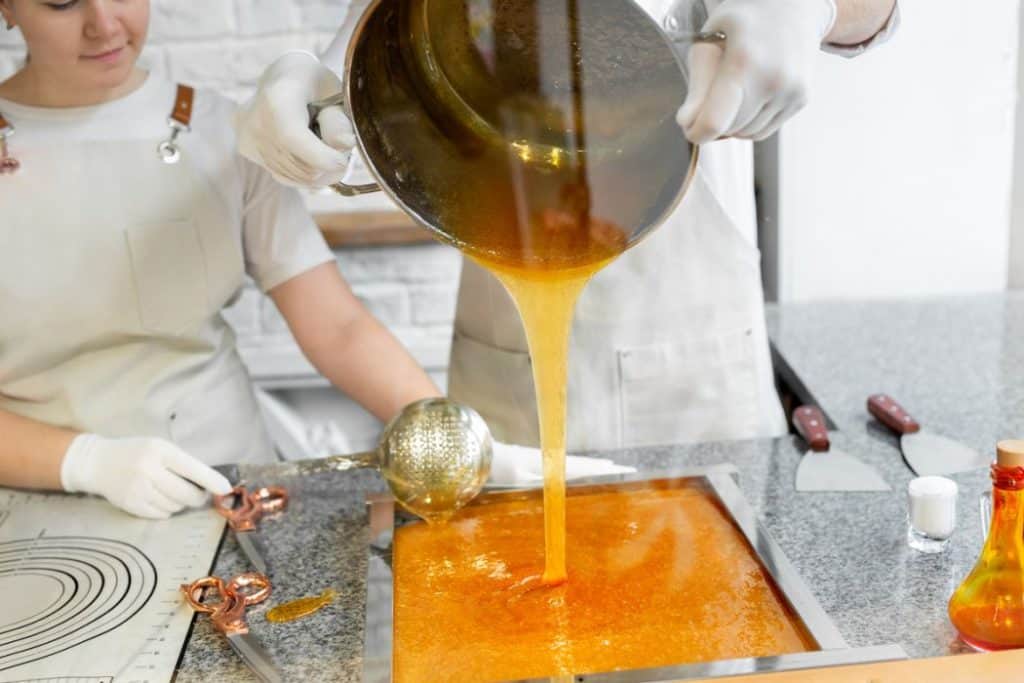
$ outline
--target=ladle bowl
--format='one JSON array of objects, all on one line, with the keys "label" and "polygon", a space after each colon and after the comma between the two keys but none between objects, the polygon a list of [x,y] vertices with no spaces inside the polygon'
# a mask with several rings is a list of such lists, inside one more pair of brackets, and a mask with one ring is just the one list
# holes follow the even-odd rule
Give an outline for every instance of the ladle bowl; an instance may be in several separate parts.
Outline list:
[{"label": "ladle bowl", "polygon": [[473,409],[445,398],[429,398],[409,404],[385,426],[375,450],[352,455],[338,455],[294,462],[281,473],[286,476],[371,467],[378,469],[398,502],[409,511],[431,522],[446,519],[475,498],[482,489],[490,472],[494,442],[482,417]]}]

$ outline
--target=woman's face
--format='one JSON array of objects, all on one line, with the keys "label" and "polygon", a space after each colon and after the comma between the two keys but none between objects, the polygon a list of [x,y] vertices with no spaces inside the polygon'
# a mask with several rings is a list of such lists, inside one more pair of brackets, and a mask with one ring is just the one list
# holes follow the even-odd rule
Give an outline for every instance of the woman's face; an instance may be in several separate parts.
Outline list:
[{"label": "woman's face", "polygon": [[31,65],[55,77],[63,84],[84,89],[115,88],[129,78],[146,38],[149,19],[149,0],[0,0],[0,10],[8,23],[19,27],[27,44]]}]

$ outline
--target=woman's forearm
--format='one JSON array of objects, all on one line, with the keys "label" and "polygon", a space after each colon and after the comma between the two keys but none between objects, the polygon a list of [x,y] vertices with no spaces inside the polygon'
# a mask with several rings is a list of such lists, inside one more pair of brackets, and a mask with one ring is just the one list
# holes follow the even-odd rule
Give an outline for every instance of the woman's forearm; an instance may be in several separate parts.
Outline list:
[{"label": "woman's forearm", "polygon": [[335,386],[353,398],[382,421],[387,421],[408,404],[419,399],[441,395],[439,389],[410,354],[386,328],[369,313],[364,312],[335,334],[335,342],[319,348],[310,349],[307,354],[314,366]]},{"label": "woman's forearm", "polygon": [[897,0],[837,0],[836,4],[838,12],[836,20],[832,30],[825,38],[825,42],[840,45],[857,45],[869,40],[883,28],[894,10]]},{"label": "woman's forearm", "polygon": [[60,475],[61,463],[69,445],[76,435],[73,431],[55,427],[5,411],[0,409],[0,485],[19,488],[58,490],[62,489]]},{"label": "woman's forearm", "polygon": [[276,286],[269,294],[286,320],[303,353],[322,375],[338,388],[353,398],[382,421],[387,421],[413,400],[441,395],[438,388],[410,354],[385,327],[368,312],[341,277],[336,265],[331,261]]}]

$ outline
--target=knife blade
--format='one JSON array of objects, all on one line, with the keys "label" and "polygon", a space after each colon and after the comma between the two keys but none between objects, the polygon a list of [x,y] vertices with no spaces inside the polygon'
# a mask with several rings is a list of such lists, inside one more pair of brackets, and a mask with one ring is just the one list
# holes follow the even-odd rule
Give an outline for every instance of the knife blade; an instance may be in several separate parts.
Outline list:
[{"label": "knife blade", "polygon": [[256,570],[260,573],[268,576],[272,576],[269,562],[267,558],[266,546],[260,534],[257,530],[252,530],[248,531],[236,531],[235,534],[238,543],[243,552]]},{"label": "knife blade", "polygon": [[816,406],[803,405],[797,408],[792,415],[792,421],[798,433],[807,442],[809,449],[802,457],[796,473],[795,486],[797,491],[805,492],[826,491],[887,491],[891,488],[872,467],[855,457],[847,454],[831,445],[824,416]]},{"label": "knife blade", "polygon": [[282,675],[271,657],[257,639],[249,633],[233,633],[227,635],[228,642],[245,664],[265,683],[282,683],[283,679]]},{"label": "knife blade", "polygon": [[919,423],[891,396],[884,394],[874,394],[868,398],[867,405],[868,411],[883,424],[900,437],[900,446],[906,463],[917,476],[946,475],[989,467],[992,461],[973,449],[959,442],[923,429]]}]

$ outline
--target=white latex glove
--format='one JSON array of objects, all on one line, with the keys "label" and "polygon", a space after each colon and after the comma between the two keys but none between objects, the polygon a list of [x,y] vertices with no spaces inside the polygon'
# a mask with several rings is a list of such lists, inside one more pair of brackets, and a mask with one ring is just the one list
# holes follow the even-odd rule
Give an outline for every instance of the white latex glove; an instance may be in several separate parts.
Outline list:
[{"label": "white latex glove", "polygon": [[81,434],[73,440],[64,457],[61,468],[61,484],[68,492],[85,492],[100,495],[117,507],[137,516],[164,520],[185,507],[199,507],[205,504],[208,491],[222,495],[228,493],[232,487],[224,476],[167,441],[153,438],[130,438],[108,439],[92,434]]},{"label": "white latex glove", "polygon": [[[543,482],[542,456],[539,449],[494,441],[491,471],[488,483],[500,486],[534,486]],[[566,479],[572,479],[609,474],[636,472],[635,467],[621,466],[608,459],[579,456],[566,456]]]},{"label": "white latex glove", "polygon": [[245,157],[267,169],[278,181],[288,185],[304,187],[323,187],[342,179],[348,165],[350,153],[356,143],[352,126],[341,107],[328,107],[321,111],[317,118],[322,138],[318,138],[309,128],[308,104],[340,92],[343,86],[338,76],[309,52],[296,51],[284,54],[263,73],[254,96],[240,108],[235,117],[239,151]]},{"label": "white latex glove", "polygon": [[[703,27],[704,32],[720,31],[726,35],[725,44],[695,43],[688,52],[690,82],[687,98],[677,113],[677,120],[690,140],[699,144],[730,136],[758,140],[768,137],[805,105],[812,69],[824,38],[832,30],[836,17],[835,0],[724,0],[711,14]],[[676,4],[670,14],[686,11],[689,1]]]}]

